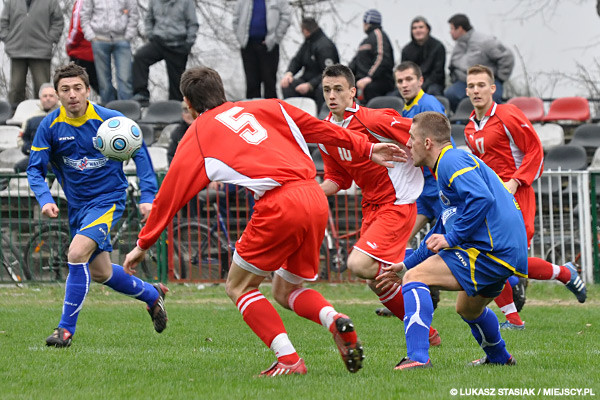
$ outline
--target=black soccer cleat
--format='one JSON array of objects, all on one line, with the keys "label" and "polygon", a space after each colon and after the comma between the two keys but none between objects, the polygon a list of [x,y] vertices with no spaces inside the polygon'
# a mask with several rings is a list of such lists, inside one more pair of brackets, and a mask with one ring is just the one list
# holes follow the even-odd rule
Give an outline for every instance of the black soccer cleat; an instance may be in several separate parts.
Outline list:
[{"label": "black soccer cleat", "polygon": [[515,305],[517,312],[521,312],[522,309],[525,304],[526,300],[526,289],[528,285],[528,280],[525,278],[519,277],[518,282],[513,288],[513,301]]},{"label": "black soccer cleat", "polygon": [[46,346],[52,346],[58,348],[62,348],[70,346],[72,342],[72,334],[67,330],[58,326],[53,332],[53,334],[46,338]]},{"label": "black soccer cleat", "polygon": [[159,296],[152,307],[153,308],[147,307],[147,309],[152,319],[155,331],[159,333],[166,329],[168,320],[166,311],[164,305],[164,299],[169,289],[161,283],[153,285],[159,293]]}]

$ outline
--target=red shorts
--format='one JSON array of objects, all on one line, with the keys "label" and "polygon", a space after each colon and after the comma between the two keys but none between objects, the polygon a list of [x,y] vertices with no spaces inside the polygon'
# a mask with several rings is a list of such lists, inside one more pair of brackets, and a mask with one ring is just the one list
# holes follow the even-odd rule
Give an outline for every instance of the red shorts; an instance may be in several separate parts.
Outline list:
[{"label": "red shorts", "polygon": [[237,244],[233,262],[242,268],[257,275],[265,276],[281,267],[284,271],[283,274],[292,274],[291,279],[295,281],[298,277],[307,280],[314,280],[318,277],[319,267],[319,253],[328,219],[328,203],[323,191],[315,180],[288,182],[281,187],[268,191],[255,205],[252,217]]},{"label": "red shorts", "polygon": [[533,236],[535,231],[534,222],[535,222],[536,206],[536,199],[534,191],[531,186],[519,186],[514,196],[519,205],[524,219],[527,237],[528,245],[530,245]]},{"label": "red shorts", "polygon": [[362,252],[379,261],[384,262],[389,264],[401,262],[404,258],[406,246],[416,219],[417,211],[416,203],[410,204],[398,205],[390,204],[379,206],[369,206],[363,208],[363,216],[360,239],[354,246],[355,249]]}]

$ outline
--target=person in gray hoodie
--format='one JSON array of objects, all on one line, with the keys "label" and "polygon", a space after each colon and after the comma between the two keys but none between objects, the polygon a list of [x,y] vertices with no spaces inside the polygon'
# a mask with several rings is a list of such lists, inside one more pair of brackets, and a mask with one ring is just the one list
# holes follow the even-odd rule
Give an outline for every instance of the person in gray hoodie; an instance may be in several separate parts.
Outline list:
[{"label": "person in gray hoodie", "polygon": [[11,67],[10,86],[8,95],[9,101],[14,109],[21,102],[26,99],[25,93],[27,72],[30,71],[33,79],[33,93],[38,94],[43,83],[50,81],[50,66],[55,47],[59,40],[63,30],[64,24],[63,15],[58,0],[5,0],[0,18],[0,41],[4,42],[5,51],[11,60]]},{"label": "person in gray hoodie", "polygon": [[[86,40],[91,41],[94,58],[94,62],[99,85],[101,100],[104,105],[113,100],[127,100],[133,96],[132,81],[132,61],[131,40],[137,36],[137,26],[139,19],[139,12],[136,0],[84,0],[80,16],[82,29]],[[112,83],[112,74],[111,61],[114,57],[117,85],[117,90]]]},{"label": "person in gray hoodie", "polygon": [[133,69],[133,83],[134,99],[144,106],[148,105],[150,97],[148,88],[149,70],[150,66],[165,59],[169,84],[169,100],[183,100],[179,87],[181,75],[185,70],[188,57],[195,42],[199,26],[197,18],[194,0],[149,0],[147,13],[144,19],[145,31],[148,42],[138,49],[134,56]]}]

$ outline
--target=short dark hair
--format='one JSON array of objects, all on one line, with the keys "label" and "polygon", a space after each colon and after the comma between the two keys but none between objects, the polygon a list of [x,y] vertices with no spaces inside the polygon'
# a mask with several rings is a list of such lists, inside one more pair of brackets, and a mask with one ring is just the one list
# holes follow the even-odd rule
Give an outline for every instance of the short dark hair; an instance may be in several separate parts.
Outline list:
[{"label": "short dark hair", "polygon": [[477,74],[486,74],[490,77],[491,81],[491,83],[495,83],[495,78],[492,69],[484,65],[478,64],[475,65],[470,67],[467,71],[467,77],[468,75]]},{"label": "short dark hair", "polygon": [[413,119],[413,123],[418,125],[423,135],[422,139],[429,138],[437,144],[442,144],[447,142],[451,142],[451,128],[450,123],[447,117],[441,113],[433,111],[428,111],[417,114]]},{"label": "short dark hair", "polygon": [[418,79],[422,77],[422,72],[419,66],[415,63],[411,61],[404,61],[395,67],[394,73],[396,71],[397,71],[401,72],[410,69],[412,69]]},{"label": "short dark hair", "polygon": [[455,28],[461,27],[466,31],[470,31],[472,28],[468,17],[464,14],[454,14],[448,21],[448,23],[452,24]]},{"label": "short dark hair", "polygon": [[56,69],[54,74],[53,81],[54,88],[58,91],[58,84],[61,79],[66,78],[77,77],[81,78],[87,88],[91,87],[90,86],[89,81],[89,76],[84,68],[71,62]]},{"label": "short dark hair", "polygon": [[187,70],[183,73],[180,82],[180,91],[188,100],[195,111],[201,113],[205,111],[216,107],[226,102],[226,98],[223,84],[220,75],[213,69],[206,67],[195,67]]},{"label": "short dark hair", "polygon": [[355,76],[350,68],[342,64],[336,64],[326,67],[322,74],[322,78],[327,77],[342,77],[346,78],[346,79],[349,84],[350,88],[355,87]]},{"label": "short dark hair", "polygon": [[319,26],[314,18],[310,17],[306,17],[302,19],[301,24],[301,28],[306,30],[311,33],[313,33],[319,29]]}]

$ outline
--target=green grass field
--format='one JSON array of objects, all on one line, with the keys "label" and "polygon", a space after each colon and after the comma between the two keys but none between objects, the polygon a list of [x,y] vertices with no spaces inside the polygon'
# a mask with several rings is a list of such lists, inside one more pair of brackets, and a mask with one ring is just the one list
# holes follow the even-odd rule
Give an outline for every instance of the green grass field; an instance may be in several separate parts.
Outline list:
[{"label": "green grass field", "polygon": [[[470,333],[469,328],[454,311],[455,294],[444,292],[433,322],[442,337],[442,346],[430,351],[434,369],[397,372],[392,368],[406,353],[402,323],[396,319],[376,316],[377,299],[365,286],[357,284],[315,285],[340,311],[352,316],[365,349],[364,368],[355,374],[347,373],[328,330],[278,307],[292,341],[308,367],[308,375],[256,379],[256,374],[270,365],[275,357],[244,323],[237,309],[227,298],[222,285],[198,290],[196,286],[171,285],[166,302],[170,325],[161,335],[155,333],[144,305],[95,284],[87,297],[72,346],[67,349],[47,348],[44,341],[58,322],[64,290],[62,285],[20,287],[0,286],[0,398],[43,399],[47,398],[84,399],[352,399],[419,399],[474,398],[460,394],[472,389],[496,389],[496,396],[475,396],[479,398],[575,398],[566,396],[542,396],[545,388],[588,388],[600,397],[600,302],[594,297],[600,286],[589,287],[588,302],[581,306],[565,288],[555,284],[532,283],[528,291],[528,301],[522,313],[527,330],[503,332],[509,350],[519,362],[515,367],[465,367],[466,363],[483,355]],[[533,389],[538,396],[498,396],[501,388]],[[270,286],[263,286],[263,293],[270,295]],[[453,388],[459,391],[457,397],[450,394]],[[494,304],[491,309],[501,314]]]}]

